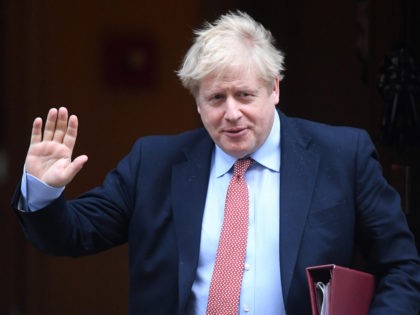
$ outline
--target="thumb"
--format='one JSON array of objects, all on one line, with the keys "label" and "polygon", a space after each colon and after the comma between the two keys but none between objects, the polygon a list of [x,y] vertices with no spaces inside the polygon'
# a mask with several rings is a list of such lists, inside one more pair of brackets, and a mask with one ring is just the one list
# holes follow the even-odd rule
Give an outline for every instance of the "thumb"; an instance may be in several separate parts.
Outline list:
[{"label": "thumb", "polygon": [[83,167],[88,160],[88,159],[87,155],[81,155],[74,159],[68,166],[65,171],[66,175],[67,179],[68,177],[68,182],[67,184],[76,176]]}]

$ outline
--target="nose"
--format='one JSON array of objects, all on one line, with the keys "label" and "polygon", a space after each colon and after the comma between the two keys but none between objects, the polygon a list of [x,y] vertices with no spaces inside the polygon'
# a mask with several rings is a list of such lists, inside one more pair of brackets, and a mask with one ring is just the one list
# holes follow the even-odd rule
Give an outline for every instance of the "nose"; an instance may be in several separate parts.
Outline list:
[{"label": "nose", "polygon": [[232,97],[228,97],[226,100],[225,107],[225,119],[230,121],[234,121],[239,119],[242,115],[242,113],[240,109],[240,103]]}]

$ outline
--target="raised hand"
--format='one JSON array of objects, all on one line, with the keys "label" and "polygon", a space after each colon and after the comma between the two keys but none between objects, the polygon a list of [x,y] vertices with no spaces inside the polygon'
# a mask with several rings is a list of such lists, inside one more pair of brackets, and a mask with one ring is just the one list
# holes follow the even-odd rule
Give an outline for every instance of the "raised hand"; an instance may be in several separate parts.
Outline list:
[{"label": "raised hand", "polygon": [[74,115],[69,116],[66,108],[62,107],[58,109],[54,108],[49,110],[44,129],[42,132],[43,121],[39,117],[34,120],[33,125],[30,144],[27,155],[25,165],[27,172],[49,185],[55,187],[62,187],[68,184],[81,169],[88,159],[86,155],[82,155],[72,160],[72,154],[76,142],[78,127],[78,118]]}]

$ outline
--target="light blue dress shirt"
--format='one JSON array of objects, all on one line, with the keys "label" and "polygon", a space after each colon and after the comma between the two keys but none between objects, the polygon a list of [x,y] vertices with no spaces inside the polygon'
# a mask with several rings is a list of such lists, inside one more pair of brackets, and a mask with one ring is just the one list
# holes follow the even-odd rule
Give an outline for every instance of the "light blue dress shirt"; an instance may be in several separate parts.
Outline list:
[{"label": "light blue dress shirt", "polygon": [[[246,257],[240,300],[239,314],[256,314],[285,315],[281,284],[279,246],[280,200],[280,120],[276,113],[272,129],[264,144],[251,156],[255,161],[246,173],[250,201],[249,212],[249,226]],[[224,213],[225,196],[232,172],[233,166],[236,159],[228,155],[216,146],[212,159],[208,190],[203,219],[198,269],[187,311],[187,315],[200,315],[206,313],[208,294]],[[60,195],[64,189],[49,186],[24,171],[21,185],[22,197],[22,210],[35,211],[46,206]]]},{"label": "light blue dress shirt", "polygon": [[50,186],[41,181],[35,177],[29,174],[24,171],[21,182],[21,192],[23,197],[20,201],[20,208],[25,211],[35,211],[43,208],[59,197],[63,191],[64,191],[65,187],[58,188]]},{"label": "light blue dress shirt", "polygon": [[[285,315],[281,284],[279,247],[280,197],[280,120],[276,113],[273,127],[265,143],[251,156],[255,161],[245,175],[249,190],[250,205],[249,210],[249,227],[246,257],[243,280],[240,297],[239,314],[259,314]],[[216,146],[212,159],[210,176],[202,226],[199,260],[196,278],[193,284],[192,293],[188,306],[187,315],[205,314],[207,305],[209,288],[213,270],[224,213],[225,197],[236,158],[229,156]]]}]

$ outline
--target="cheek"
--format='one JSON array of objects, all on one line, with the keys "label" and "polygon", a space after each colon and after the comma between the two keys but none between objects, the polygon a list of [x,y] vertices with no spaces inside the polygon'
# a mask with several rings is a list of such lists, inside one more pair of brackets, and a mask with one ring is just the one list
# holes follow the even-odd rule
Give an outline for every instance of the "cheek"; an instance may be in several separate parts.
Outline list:
[{"label": "cheek", "polygon": [[272,124],[274,119],[275,111],[274,107],[272,108],[266,107],[262,107],[256,114],[254,111],[254,114],[251,119],[252,119],[256,129],[258,130],[258,133],[261,133],[265,135],[266,133],[271,131]]},{"label": "cheek", "polygon": [[199,111],[200,116],[202,121],[205,125],[206,126],[210,126],[214,127],[218,124],[220,123],[223,118],[223,114],[222,111],[220,111],[214,108],[208,109],[201,108]]},{"label": "cheek", "polygon": [[202,123],[204,127],[208,130],[212,129],[212,121],[210,115],[206,111],[202,109],[198,109],[198,110],[200,117]]}]

